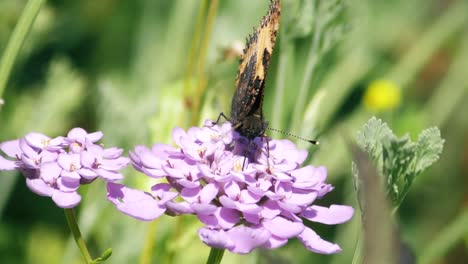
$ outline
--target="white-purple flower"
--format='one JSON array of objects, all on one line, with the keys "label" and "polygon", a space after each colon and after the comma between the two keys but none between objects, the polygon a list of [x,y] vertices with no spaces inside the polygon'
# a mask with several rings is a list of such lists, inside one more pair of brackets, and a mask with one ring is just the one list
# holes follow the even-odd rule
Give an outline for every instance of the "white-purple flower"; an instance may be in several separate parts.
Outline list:
[{"label": "white-purple flower", "polygon": [[20,170],[26,178],[26,183],[30,190],[39,195],[51,197],[54,202],[61,208],[69,208],[74,207],[82,200],[77,191],[81,184],[87,184],[100,177],[107,181],[121,180],[123,176],[118,172],[129,164],[129,159],[121,156],[123,150],[115,148],[104,149],[101,145],[93,144],[103,137],[101,132],[87,133],[83,128],[73,128],[66,137],[51,138],[45,135],[33,132],[20,139],[0,143],[0,149],[6,156],[0,156],[0,170]]},{"label": "white-purple flower", "polygon": [[341,250],[338,245],[324,240],[311,229],[304,224],[304,220],[333,225],[343,223],[349,220],[354,212],[353,207],[342,205],[320,206],[312,204],[334,188],[325,182],[327,173],[325,167],[301,166],[307,156],[307,152],[298,150],[294,144],[287,140],[274,140],[263,138],[257,138],[251,142],[231,129],[231,124],[227,122],[219,126],[207,121],[206,127],[193,127],[186,132],[179,128],[174,129],[172,135],[177,147],[157,143],[150,149],[138,145],[130,155],[134,168],[152,178],[165,178],[167,182],[154,185],[150,193],[132,189],[117,183],[108,182],[108,198],[122,212],[138,219],[148,221],[153,220],[165,213],[169,215],[194,214],[206,225],[198,230],[199,238],[210,247],[224,248],[236,253],[245,254],[258,247],[272,249],[285,245],[290,238],[298,238],[309,251],[325,254],[337,253]]}]

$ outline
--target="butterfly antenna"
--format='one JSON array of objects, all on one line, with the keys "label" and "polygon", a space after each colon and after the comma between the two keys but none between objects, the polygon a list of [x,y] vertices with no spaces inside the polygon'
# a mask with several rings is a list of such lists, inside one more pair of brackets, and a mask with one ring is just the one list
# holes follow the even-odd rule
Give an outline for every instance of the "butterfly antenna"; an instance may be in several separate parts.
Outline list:
[{"label": "butterfly antenna", "polygon": [[315,145],[319,145],[319,141],[312,140],[300,137],[291,133],[276,129],[268,127],[267,129],[272,131],[276,132],[292,137],[308,142]]}]

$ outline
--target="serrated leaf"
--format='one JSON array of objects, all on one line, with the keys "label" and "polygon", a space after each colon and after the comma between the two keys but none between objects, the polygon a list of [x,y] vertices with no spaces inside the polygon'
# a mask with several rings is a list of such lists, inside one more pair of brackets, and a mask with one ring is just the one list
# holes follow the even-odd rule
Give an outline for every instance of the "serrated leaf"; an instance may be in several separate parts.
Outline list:
[{"label": "serrated leaf", "polygon": [[374,161],[376,166],[379,173],[382,173],[383,166],[382,153],[383,148],[382,145],[386,142],[395,137],[389,127],[379,119],[372,117],[364,126],[362,131],[359,131],[357,135],[357,143],[360,148],[364,150],[369,154],[371,159]]},{"label": "serrated leaf", "polygon": [[[417,142],[412,142],[408,134],[398,139],[393,133],[389,127],[379,119],[372,117],[364,126],[362,131],[358,131],[357,142],[360,147],[366,151],[376,166],[379,173],[384,179],[387,194],[396,207],[400,204],[408,192],[416,176],[422,172],[437,160],[443,148],[444,139],[441,139],[439,128],[432,128],[424,130],[420,135]],[[356,174],[353,169],[353,174]]]},{"label": "serrated leaf", "polygon": [[417,160],[415,166],[415,173],[419,174],[420,173],[431,165],[438,160],[441,153],[443,149],[444,141],[441,137],[439,129],[434,127],[435,128],[430,128],[425,130],[419,135],[417,148],[416,151]]},{"label": "serrated leaf", "polygon": [[406,135],[399,139],[395,138],[391,140],[383,145],[383,174],[387,180],[387,193],[393,202],[397,203],[402,194],[407,192],[415,176],[411,168],[415,158],[415,154],[416,144],[410,141],[410,137]]}]

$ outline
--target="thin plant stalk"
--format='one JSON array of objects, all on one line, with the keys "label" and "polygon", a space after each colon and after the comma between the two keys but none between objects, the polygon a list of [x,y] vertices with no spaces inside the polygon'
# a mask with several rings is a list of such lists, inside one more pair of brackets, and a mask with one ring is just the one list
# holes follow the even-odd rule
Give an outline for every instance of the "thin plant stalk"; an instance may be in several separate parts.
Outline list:
[{"label": "thin plant stalk", "polygon": [[299,130],[300,121],[305,107],[308,89],[313,75],[318,62],[318,52],[320,41],[322,34],[322,24],[320,20],[320,16],[317,16],[317,20],[315,21],[315,25],[312,42],[309,49],[309,53],[307,59],[307,63],[305,67],[303,78],[301,82],[299,91],[297,101],[294,108],[293,115],[293,120],[292,125],[293,131]]},{"label": "thin plant stalk", "polygon": [[192,38],[190,52],[188,56],[187,64],[185,73],[184,84],[184,94],[190,94],[192,90],[191,85],[193,76],[193,72],[194,68],[197,49],[199,47],[200,37],[202,31],[204,18],[205,16],[206,7],[208,0],[203,0],[200,4],[199,11],[197,16],[197,20],[194,34]]},{"label": "thin plant stalk", "polygon": [[206,81],[204,75],[205,71],[206,55],[214,23],[213,23],[216,16],[217,9],[219,1],[217,0],[212,0],[209,6],[207,17],[205,25],[205,29],[200,45],[200,51],[198,61],[198,72],[197,76],[198,82],[193,99],[192,115],[191,122],[192,125],[197,125],[199,118],[201,97],[206,86]]},{"label": "thin plant stalk", "polygon": [[225,251],[224,249],[215,248],[211,248],[210,253],[208,259],[206,263],[209,264],[217,264],[221,263],[222,258]]},{"label": "thin plant stalk", "polygon": [[272,127],[281,130],[285,128],[282,125],[282,116],[284,112],[284,96],[286,84],[286,70],[288,66],[289,62],[289,56],[288,52],[291,47],[291,44],[285,37],[284,31],[280,31],[281,35],[279,39],[281,49],[279,50],[278,63],[276,75],[276,83],[274,97],[274,102],[272,105],[272,114],[271,118],[272,122]]},{"label": "thin plant stalk", "polygon": [[148,229],[145,243],[140,259],[139,263],[142,264],[148,264],[152,263],[153,250],[155,241],[154,233],[155,235],[157,228],[158,222],[157,220],[152,222],[151,222]]},{"label": "thin plant stalk", "polygon": [[26,5],[21,15],[17,24],[14,29],[10,38],[8,42],[0,63],[0,97],[1,97],[5,89],[8,80],[11,73],[12,68],[22,46],[39,12],[41,7],[46,0],[29,0]]},{"label": "thin plant stalk", "polygon": [[72,232],[73,237],[77,245],[80,250],[81,254],[85,260],[87,264],[93,263],[93,261],[85,242],[83,238],[79,228],[76,220],[76,216],[73,208],[68,208],[70,209],[64,209],[66,219],[71,232]]}]

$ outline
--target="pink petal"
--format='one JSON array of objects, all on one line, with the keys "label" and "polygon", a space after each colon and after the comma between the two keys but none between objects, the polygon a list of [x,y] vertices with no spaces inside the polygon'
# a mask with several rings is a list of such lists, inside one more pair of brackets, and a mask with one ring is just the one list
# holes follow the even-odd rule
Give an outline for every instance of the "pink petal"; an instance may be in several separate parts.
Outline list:
[{"label": "pink petal", "polygon": [[303,232],[299,235],[297,237],[304,245],[310,251],[322,254],[332,254],[336,253],[341,252],[341,248],[336,244],[334,244],[325,240],[324,240],[311,229],[306,227]]},{"label": "pink petal", "polygon": [[200,199],[199,197],[200,203],[209,203],[215,198],[218,193],[218,187],[214,184],[211,183],[204,186],[200,193]]},{"label": "pink petal", "polygon": [[180,143],[181,138],[185,137],[186,135],[185,131],[181,128],[177,128],[179,127],[172,129],[172,137],[174,141],[177,146],[182,147],[181,142]]},{"label": "pink petal", "polygon": [[354,209],[350,206],[340,205],[331,205],[329,208],[315,205],[313,205],[304,210],[302,214],[303,217],[311,221],[317,222],[329,225],[334,225],[343,223],[351,219],[354,213]]},{"label": "pink petal", "polygon": [[50,186],[47,184],[41,179],[28,179],[27,177],[26,182],[26,183],[29,189],[33,192],[41,196],[48,196],[48,197],[52,196],[53,193],[55,189]]},{"label": "pink petal", "polygon": [[62,170],[60,176],[70,181],[76,180],[80,180],[81,176],[75,171],[71,172],[64,170]]},{"label": "pink petal", "polygon": [[189,202],[194,203],[198,202],[199,193],[201,192],[201,187],[197,187],[195,188],[183,188],[181,191],[181,197],[185,200]]},{"label": "pink petal", "polygon": [[166,210],[166,208],[160,207],[157,201],[149,194],[145,192],[138,190],[129,188],[121,184],[111,183],[113,182],[108,182],[107,187],[107,199],[115,205],[117,209],[125,214],[140,220],[146,221],[150,221],[155,219],[162,215]]},{"label": "pink petal", "polygon": [[262,218],[271,219],[280,214],[281,212],[281,210],[279,206],[276,201],[267,200],[262,206],[263,210],[262,208],[261,214],[260,212]]},{"label": "pink petal", "polygon": [[77,139],[83,140],[86,137],[87,133],[84,129],[80,128],[74,128],[68,132],[67,136],[68,138],[76,140]]},{"label": "pink petal", "polygon": [[87,134],[86,138],[92,142],[93,142],[93,143],[98,141],[103,137],[103,133],[100,131],[96,131],[98,132],[92,132],[94,133]]},{"label": "pink petal", "polygon": [[112,147],[110,148],[104,149],[102,155],[106,158],[110,159],[114,159],[120,157],[122,155],[123,151],[124,150],[116,147]]},{"label": "pink petal", "polygon": [[257,203],[262,197],[261,195],[257,195],[254,193],[247,190],[242,190],[240,196],[240,200],[241,202],[250,204],[253,203]]},{"label": "pink petal", "polygon": [[15,158],[21,156],[22,152],[19,145],[19,140],[10,140],[12,141],[7,141],[0,143],[0,150],[4,152],[7,155],[12,158]]},{"label": "pink petal", "polygon": [[108,170],[120,170],[125,167],[127,166],[130,161],[128,158],[124,157],[120,157],[116,159],[107,159],[103,160],[101,165],[99,166],[103,169]]},{"label": "pink petal", "polygon": [[193,213],[193,209],[191,208],[190,203],[186,202],[179,202],[177,203],[172,201],[168,201],[165,205],[169,211],[173,212],[172,213],[177,215],[182,214],[191,214]]},{"label": "pink petal", "polygon": [[52,199],[59,207],[64,208],[70,208],[74,207],[79,204],[81,200],[81,196],[76,192],[64,192],[56,190],[55,190],[53,194],[52,195]]},{"label": "pink petal", "polygon": [[50,183],[54,183],[56,180],[60,175],[62,171],[62,168],[55,162],[49,162],[41,164],[40,171],[40,177],[46,182]]},{"label": "pink petal", "polygon": [[77,172],[84,178],[90,180],[95,179],[98,175],[95,171],[88,168],[82,168]]},{"label": "pink petal", "polygon": [[96,172],[99,176],[101,176],[104,180],[109,181],[115,181],[122,180],[124,177],[121,173],[112,171],[110,171],[103,169],[97,169]]},{"label": "pink petal", "polygon": [[248,227],[241,225],[233,228],[226,232],[233,243],[234,247],[230,251],[241,254],[245,254],[250,253],[254,249],[262,245],[267,242],[271,235],[270,232],[263,228],[259,227]]},{"label": "pink petal", "polygon": [[61,178],[57,179],[57,186],[60,191],[67,192],[75,192],[80,186],[80,180],[76,180],[72,181],[67,180],[66,178],[60,177]]},{"label": "pink petal", "polygon": [[272,235],[268,241],[263,246],[262,244],[262,248],[273,249],[279,248],[280,247],[284,245],[288,242],[288,239],[284,238],[280,238],[273,235]]},{"label": "pink petal", "polygon": [[280,238],[291,238],[296,236],[300,234],[304,229],[304,224],[301,222],[294,222],[289,220],[278,216],[272,219],[265,219],[262,223],[262,225],[274,235]]},{"label": "pink petal", "polygon": [[64,169],[66,170],[70,170],[71,166],[73,162],[73,160],[70,154],[62,153],[58,156],[57,160],[58,164]]},{"label": "pink petal", "polygon": [[232,181],[228,183],[227,183],[224,188],[224,191],[227,196],[232,199],[237,200],[238,195],[240,194],[240,190],[239,186],[236,182]]},{"label": "pink petal", "polygon": [[234,246],[233,242],[231,240],[226,232],[222,230],[214,230],[206,228],[201,228],[198,230],[198,234],[203,243],[211,247],[218,248],[223,248],[231,250]]},{"label": "pink petal", "polygon": [[205,203],[193,203],[190,205],[193,210],[194,213],[199,214],[212,214],[216,211],[218,207],[214,205]]},{"label": "pink petal", "polygon": [[141,164],[149,168],[151,168],[160,169],[163,162],[163,160],[162,160],[147,149],[142,149],[138,156],[140,160]]},{"label": "pink petal", "polygon": [[50,139],[49,137],[40,133],[33,132],[26,134],[24,138],[25,140],[28,144],[29,145],[38,149],[43,149],[46,145],[47,147],[48,142]]},{"label": "pink petal", "polygon": [[303,206],[307,206],[311,204],[317,197],[317,192],[312,191],[308,190],[306,191],[298,189],[292,191],[291,195],[287,200],[287,202],[293,204]]},{"label": "pink petal", "polygon": [[6,159],[1,156],[0,157],[0,170],[15,170],[20,167],[17,166],[15,161],[9,160]]}]

